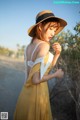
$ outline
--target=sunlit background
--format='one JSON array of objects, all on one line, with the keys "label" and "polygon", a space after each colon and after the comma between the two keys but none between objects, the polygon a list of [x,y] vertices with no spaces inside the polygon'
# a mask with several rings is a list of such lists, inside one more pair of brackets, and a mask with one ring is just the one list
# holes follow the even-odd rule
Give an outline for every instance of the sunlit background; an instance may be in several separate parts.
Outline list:
[{"label": "sunlit background", "polygon": [[48,10],[46,9],[53,11],[54,15],[60,17],[66,20],[68,23],[67,27],[64,30],[66,31],[67,29],[71,30],[72,33],[74,33],[74,31],[73,29],[76,24],[80,19],[80,4],[54,4],[53,0],[28,0],[30,1],[24,0],[0,0],[0,46],[2,46],[7,47],[11,49],[16,49],[17,44],[21,45],[26,45],[30,42],[31,38],[27,35],[27,31],[30,26],[34,24],[35,24],[35,18],[37,13],[43,10]]},{"label": "sunlit background", "polygon": [[[21,90],[24,83],[25,78],[26,68],[24,60],[24,51],[26,46],[30,43],[31,37],[28,36],[27,31],[28,29],[31,25],[35,24],[35,18],[37,13],[43,10],[52,10],[55,15],[56,16],[60,17],[66,20],[68,24],[65,28],[62,33],[53,38],[52,41],[51,46],[56,40],[61,44],[62,48],[62,51],[55,67],[53,67],[51,75],[57,68],[62,68],[65,74],[64,78],[62,80],[60,79],[54,79],[53,77],[53,82],[51,83],[50,90],[52,89],[50,96],[51,105],[52,109],[52,113],[55,120],[80,120],[80,4],[54,4],[54,1],[73,1],[71,0],[20,0],[0,0],[0,112],[8,112],[9,116],[9,120],[12,120],[13,118],[16,102]],[[54,50],[50,48],[50,53],[51,51],[54,55]],[[80,1],[80,0],[72,0],[75,1]]]}]

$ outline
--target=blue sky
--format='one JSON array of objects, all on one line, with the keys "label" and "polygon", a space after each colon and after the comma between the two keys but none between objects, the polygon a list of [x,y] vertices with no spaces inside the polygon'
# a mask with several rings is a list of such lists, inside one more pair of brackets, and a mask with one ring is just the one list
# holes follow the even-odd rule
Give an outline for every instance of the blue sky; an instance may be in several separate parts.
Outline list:
[{"label": "blue sky", "polygon": [[[67,29],[71,30],[72,33],[74,33],[73,28],[76,24],[76,23],[80,21],[80,4],[55,4],[54,5],[53,0],[21,0],[0,0],[0,46],[8,47],[12,49],[14,49],[16,48],[16,44],[25,45],[27,45],[30,41],[31,38],[27,35],[27,31],[30,26],[34,24],[35,24],[35,18],[37,13],[43,10],[52,10],[55,15],[56,16],[60,17],[64,19],[68,22],[68,24],[64,30],[66,31]],[[80,1],[80,0],[76,0],[79,1]]]}]

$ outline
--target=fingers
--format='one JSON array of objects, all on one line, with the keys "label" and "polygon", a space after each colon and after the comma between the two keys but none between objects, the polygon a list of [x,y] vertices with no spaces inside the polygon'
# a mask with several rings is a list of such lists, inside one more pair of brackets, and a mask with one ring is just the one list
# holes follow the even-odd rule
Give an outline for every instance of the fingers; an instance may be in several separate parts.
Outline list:
[{"label": "fingers", "polygon": [[61,49],[61,46],[57,45],[53,46],[54,49]]},{"label": "fingers", "polygon": [[56,53],[60,53],[62,49],[61,50],[61,45],[60,44],[56,42],[56,43],[53,44],[52,47]]},{"label": "fingers", "polygon": [[61,48],[61,45],[59,44],[53,44],[52,47],[55,48]]},{"label": "fingers", "polygon": [[64,74],[65,73],[61,70],[63,69],[58,69],[55,73],[55,77],[60,78],[62,78]]},{"label": "fingers", "polygon": [[61,69],[59,69],[58,73],[59,71],[59,78],[63,78],[64,74],[63,70]]},{"label": "fingers", "polygon": [[57,42],[56,42],[52,45],[61,45]]},{"label": "fingers", "polygon": [[61,45],[59,43],[55,43],[51,46],[55,49],[61,49]]},{"label": "fingers", "polygon": [[64,71],[62,69],[58,69],[57,71],[62,73],[64,76]]},{"label": "fingers", "polygon": [[59,69],[56,70],[58,71],[63,71],[61,68]]}]

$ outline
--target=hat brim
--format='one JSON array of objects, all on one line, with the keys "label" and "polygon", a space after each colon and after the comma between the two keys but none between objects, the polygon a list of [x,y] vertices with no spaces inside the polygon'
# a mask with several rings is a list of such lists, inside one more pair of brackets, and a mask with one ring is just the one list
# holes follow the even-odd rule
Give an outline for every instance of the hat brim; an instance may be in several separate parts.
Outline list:
[{"label": "hat brim", "polygon": [[58,30],[56,31],[55,35],[56,35],[63,30],[63,29],[67,24],[67,22],[63,19],[53,16],[51,16],[49,17],[48,17],[44,19],[36,24],[32,26],[28,29],[28,35],[31,37],[33,37],[35,33],[36,32],[34,32],[37,25],[45,20],[49,19],[50,18],[52,19],[52,17],[54,22],[54,18],[58,20],[60,24],[60,26]]}]

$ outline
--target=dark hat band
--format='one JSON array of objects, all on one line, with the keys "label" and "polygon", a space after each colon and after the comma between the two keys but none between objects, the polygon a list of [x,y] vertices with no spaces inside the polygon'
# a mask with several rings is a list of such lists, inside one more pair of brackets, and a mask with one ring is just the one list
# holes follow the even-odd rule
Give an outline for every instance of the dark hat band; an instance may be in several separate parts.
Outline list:
[{"label": "dark hat band", "polygon": [[44,14],[37,18],[36,23],[37,23],[48,17],[53,17],[55,15],[52,13],[47,13],[45,14]]}]

